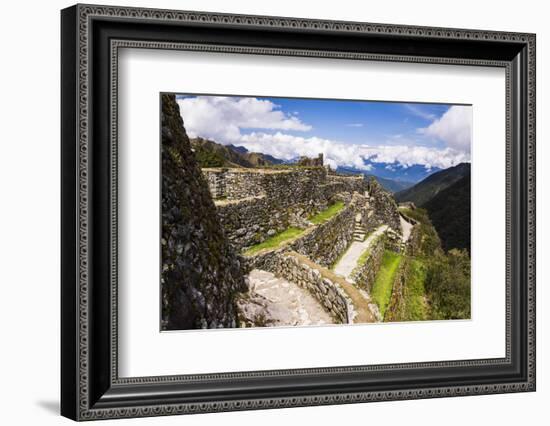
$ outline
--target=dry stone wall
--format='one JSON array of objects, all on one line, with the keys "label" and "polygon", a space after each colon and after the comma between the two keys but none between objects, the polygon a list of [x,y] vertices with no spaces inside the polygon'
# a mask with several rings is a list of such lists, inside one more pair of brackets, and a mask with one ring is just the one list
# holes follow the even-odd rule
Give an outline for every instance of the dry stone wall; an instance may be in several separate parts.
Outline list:
[{"label": "dry stone wall", "polygon": [[[352,176],[349,187],[344,181],[327,179],[327,170],[321,167],[315,168],[297,168],[280,170],[258,169],[233,169],[226,171],[219,169],[207,169],[202,170],[210,184],[211,193],[219,195],[221,186],[225,188],[224,196],[216,202],[219,217],[231,242],[239,249],[257,244],[271,236],[286,229],[291,226],[302,227],[308,226],[307,218],[324,209],[337,199],[344,199],[340,195],[360,186],[360,180]],[[224,183],[220,184],[219,177],[225,173]]]},{"label": "dry stone wall", "polygon": [[302,261],[299,256],[292,253],[279,253],[271,258],[271,271],[276,275],[284,278],[295,283],[308,290],[321,304],[334,319],[339,323],[353,323],[354,310],[352,301],[338,284],[329,278],[324,276],[322,268],[317,268],[312,265]]},{"label": "dry stone wall", "polygon": [[331,174],[327,174],[327,180],[332,183],[341,185],[344,191],[349,192],[360,192],[363,196],[368,189],[368,185],[363,176],[347,176]]},{"label": "dry stone wall", "polygon": [[369,248],[369,253],[364,263],[356,267],[352,272],[350,277],[355,283],[359,287],[364,289],[370,293],[376,277],[380,269],[384,252],[385,251],[387,238],[385,234],[381,234],[376,240],[372,242]]},{"label": "dry stone wall", "polygon": [[368,230],[374,229],[380,225],[385,224],[397,232],[401,232],[400,217],[397,204],[390,193],[383,189],[375,179],[370,178],[367,184],[370,197],[369,202],[369,209],[373,212],[366,215],[364,215],[364,221],[363,226]]},{"label": "dry stone wall", "polygon": [[234,200],[265,195],[265,185],[270,180],[266,178],[268,172],[263,172],[259,170],[242,168],[243,169],[213,168],[206,168],[201,170],[208,183],[210,190],[214,199],[223,199]]},{"label": "dry stone wall", "polygon": [[317,226],[310,232],[293,242],[291,245],[291,249],[308,257],[316,263],[329,268],[347,248],[353,239],[354,225],[358,195],[355,195],[353,199],[343,210],[326,222]]},{"label": "dry stone wall", "polygon": [[407,242],[406,249],[406,254],[410,256],[416,256],[420,254],[421,248],[421,239],[422,235],[421,230],[421,224],[415,224],[411,230],[411,233]]},{"label": "dry stone wall", "polygon": [[237,320],[235,295],[246,289],[242,264],[228,240],[219,219],[206,182],[202,176],[189,142],[174,95],[162,95],[162,235],[161,239],[162,261],[161,283],[162,289],[162,314],[161,325],[163,329],[170,330],[202,328],[235,327]]}]

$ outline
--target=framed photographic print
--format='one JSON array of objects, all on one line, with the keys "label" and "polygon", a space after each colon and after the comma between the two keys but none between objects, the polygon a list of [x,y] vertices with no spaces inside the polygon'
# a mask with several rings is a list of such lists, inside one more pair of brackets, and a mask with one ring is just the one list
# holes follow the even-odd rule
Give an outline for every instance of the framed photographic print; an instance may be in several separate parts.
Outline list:
[{"label": "framed photographic print", "polygon": [[75,420],[85,420],[514,392],[535,391],[535,36],[531,34],[84,5],[77,5],[61,11],[62,43],[62,415]]}]

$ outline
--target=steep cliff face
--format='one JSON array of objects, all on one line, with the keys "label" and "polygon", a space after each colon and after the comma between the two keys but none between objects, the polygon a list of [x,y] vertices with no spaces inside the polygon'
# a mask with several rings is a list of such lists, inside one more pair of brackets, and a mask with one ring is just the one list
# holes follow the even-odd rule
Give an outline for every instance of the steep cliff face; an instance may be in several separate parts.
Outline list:
[{"label": "steep cliff face", "polygon": [[168,330],[200,328],[235,327],[237,318],[235,300],[239,292],[246,290],[243,272],[239,259],[226,238],[208,189],[192,151],[174,95],[162,95],[162,277],[162,328]]}]

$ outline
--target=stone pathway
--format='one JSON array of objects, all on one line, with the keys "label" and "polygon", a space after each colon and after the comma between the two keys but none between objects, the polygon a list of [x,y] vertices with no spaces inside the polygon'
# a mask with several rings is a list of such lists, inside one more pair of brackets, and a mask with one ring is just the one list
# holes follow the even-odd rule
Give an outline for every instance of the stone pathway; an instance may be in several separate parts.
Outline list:
[{"label": "stone pathway", "polygon": [[291,326],[312,325],[333,324],[334,320],[324,309],[320,303],[306,290],[293,283],[278,277],[271,273],[263,270],[254,269],[250,272],[249,276],[252,298],[257,301],[260,297],[263,311],[263,313],[269,322],[269,326]]},{"label": "stone pathway", "polygon": [[400,215],[400,220],[402,231],[402,241],[405,242],[409,239],[413,225],[407,221]]},{"label": "stone pathway", "polygon": [[348,249],[333,269],[334,273],[343,277],[347,280],[351,282],[349,278],[350,274],[356,266],[361,255],[371,244],[376,238],[388,229],[388,225],[383,225],[379,227],[363,241],[353,241]]}]

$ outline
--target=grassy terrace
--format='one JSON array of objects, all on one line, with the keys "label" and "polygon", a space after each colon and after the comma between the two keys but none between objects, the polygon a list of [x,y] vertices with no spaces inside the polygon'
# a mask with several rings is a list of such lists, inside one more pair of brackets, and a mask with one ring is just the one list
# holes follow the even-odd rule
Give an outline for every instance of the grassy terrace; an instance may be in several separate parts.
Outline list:
[{"label": "grassy terrace", "polygon": [[425,299],[425,289],[424,284],[426,277],[426,267],[422,261],[415,259],[410,261],[409,272],[409,278],[406,286],[404,290],[405,306],[402,321],[416,321],[428,319],[428,311]]},{"label": "grassy terrace", "polygon": [[333,217],[341,211],[345,206],[344,202],[338,201],[327,208],[323,211],[309,218],[309,221],[316,225],[321,224],[327,221]]},{"label": "grassy terrace", "polygon": [[374,283],[371,292],[371,296],[378,306],[383,318],[391,298],[394,278],[400,263],[402,256],[392,251],[386,250],[384,253],[381,266]]},{"label": "grassy terrace", "polygon": [[294,227],[290,227],[284,231],[273,236],[267,239],[261,243],[251,247],[243,253],[246,255],[253,255],[264,249],[272,249],[278,247],[284,243],[296,238],[297,237],[302,234],[306,230]]},{"label": "grassy terrace", "polygon": [[[281,232],[250,248],[243,253],[246,255],[253,255],[264,249],[273,249],[279,247],[284,243],[293,240],[302,234],[306,230],[295,227],[291,227]],[[312,223],[316,225],[326,222],[340,212],[345,206],[344,202],[338,201],[323,211],[309,218]]]}]

